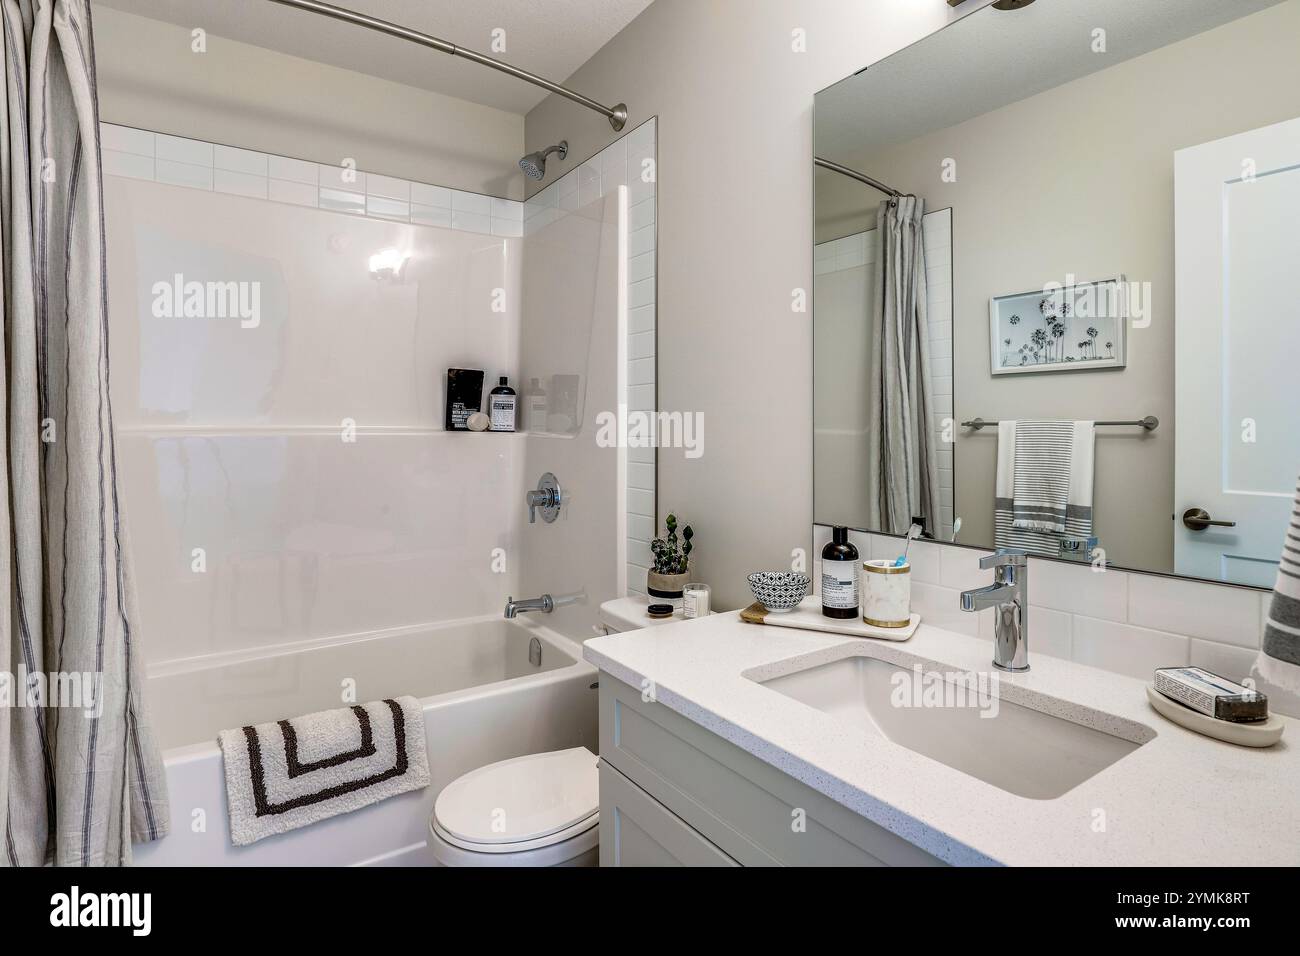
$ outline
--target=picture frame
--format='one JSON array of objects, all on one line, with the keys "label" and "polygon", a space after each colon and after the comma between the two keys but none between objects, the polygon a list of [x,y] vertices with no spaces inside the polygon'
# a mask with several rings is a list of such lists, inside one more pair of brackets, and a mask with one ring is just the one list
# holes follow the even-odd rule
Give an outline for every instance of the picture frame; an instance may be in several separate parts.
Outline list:
[{"label": "picture frame", "polygon": [[1123,274],[1107,278],[1079,283],[1068,275],[1066,284],[1051,283],[1037,290],[991,297],[990,302],[990,367],[992,375],[1120,369],[1126,366],[1126,339],[1129,310],[1129,286]]}]

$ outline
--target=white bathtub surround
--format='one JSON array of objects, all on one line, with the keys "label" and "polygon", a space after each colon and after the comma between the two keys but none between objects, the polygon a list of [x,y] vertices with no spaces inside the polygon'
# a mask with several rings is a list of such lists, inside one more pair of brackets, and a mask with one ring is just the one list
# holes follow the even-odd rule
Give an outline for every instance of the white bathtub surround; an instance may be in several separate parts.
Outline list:
[{"label": "white bathtub surround", "polygon": [[1008,719],[1013,704],[1064,720],[1078,737],[1081,729],[1101,731],[1125,754],[1053,799],[1026,798],[892,741],[864,720],[861,724],[816,708],[759,683],[863,654],[904,669],[990,675],[989,643],[924,623],[906,644],[854,639],[746,624],[733,612],[633,633],[599,637],[586,642],[585,658],[609,675],[633,687],[654,686],[655,700],[862,816],[949,863],[1083,866],[1300,864],[1300,750],[1283,746],[1258,751],[1215,741],[1169,723],[1149,707],[1144,682],[1031,652],[1032,671],[1013,675],[999,673],[995,692],[1001,712],[985,724]]},{"label": "white bathtub surround", "polygon": [[405,696],[224,731],[218,736],[224,760],[231,838],[235,846],[243,846],[376,803],[390,797],[429,786],[430,779],[422,707],[415,697]]},{"label": "white bathtub surround", "polygon": [[[502,620],[499,610],[490,616],[235,653],[154,667],[146,689],[154,712],[169,715],[160,727],[172,808],[171,835],[135,852],[140,865],[429,865],[435,862],[427,849],[428,825],[437,793],[454,779],[475,768],[522,754],[581,746],[597,748],[594,669],[581,661],[581,646],[531,619]],[[225,782],[217,735],[220,729],[274,721],[286,713],[309,713],[338,707],[344,677],[360,700],[381,699],[410,694],[420,698],[431,785],[243,848],[234,845],[224,820]],[[536,637],[541,649],[541,666],[531,664],[528,645]]]},{"label": "white bathtub surround", "polygon": [[[626,379],[628,413],[652,414],[656,411],[657,299],[657,155],[657,121],[653,117],[614,142],[588,161],[571,165],[570,171],[544,187],[523,204],[523,226],[526,239],[566,214],[610,194],[620,185],[626,185],[629,205],[627,248],[628,312]],[[645,594],[647,571],[652,565],[649,544],[655,533],[657,453],[654,447],[627,448],[626,491],[627,594]]]},{"label": "white bathtub surround", "polygon": [[[212,147],[214,184],[240,185],[227,192],[159,184],[153,177],[105,176],[114,395],[120,434],[120,467],[142,581],[141,627],[153,713],[161,715],[166,776],[178,799],[170,837],[137,858],[148,864],[328,864],[428,862],[427,829],[435,792],[468,770],[521,754],[596,744],[593,672],[561,630],[589,635],[599,601],[620,592],[623,484],[616,453],[591,445],[604,470],[580,475],[576,441],[555,439],[553,469],[575,495],[557,524],[528,526],[523,492],[537,483],[543,444],[524,433],[451,434],[442,430],[445,369],[474,366],[518,384],[525,291],[544,301],[548,288],[523,288],[522,206],[428,185],[267,155],[267,199],[245,179],[263,174],[258,155]],[[415,695],[423,706],[431,786],[247,846],[233,846],[226,825],[218,731],[339,707],[348,687],[359,701]],[[566,269],[547,278],[587,296],[585,320],[601,317],[600,335],[570,352],[601,367],[585,377],[604,403],[615,403],[627,369],[622,333],[627,242],[617,222],[608,230],[603,207],[578,213],[597,241],[564,250]],[[160,282],[174,294],[177,281],[206,290],[237,283],[256,317],[178,311],[157,299]],[[205,167],[207,152],[135,131],[117,144],[126,156]],[[539,624],[500,620],[507,595],[522,596],[526,594],[584,597]],[[542,340],[563,341],[576,317],[563,309],[531,312],[532,332]],[[533,637],[544,652],[540,668],[528,659]]]},{"label": "white bathtub surround", "polygon": [[[516,534],[527,513],[522,509],[521,436],[448,434],[442,430],[446,368],[482,367],[489,376],[517,376],[522,292],[519,240],[376,219],[108,176],[105,181],[113,378],[123,495],[133,522],[132,542],[140,575],[141,641],[150,664],[499,612],[519,573]],[[218,314],[186,317],[158,307],[156,287],[174,290],[176,276],[208,286],[233,281],[258,290],[256,324]],[[408,257],[398,276],[372,274],[370,258],[388,249]],[[393,193],[392,185],[367,178],[368,186]]]},{"label": "white bathtub surround", "polygon": [[627,404],[626,348],[627,190],[623,186],[575,210],[561,212],[543,226],[531,229],[523,239],[525,296],[520,353],[520,381],[545,381],[548,394],[547,430],[526,434],[523,440],[523,483],[517,501],[549,471],[559,480],[563,501],[556,522],[521,521],[519,585],[513,596],[531,598],[547,592],[564,600],[546,618],[547,625],[579,641],[592,633],[600,602],[623,594],[626,587],[626,475],[630,448],[600,441],[601,415]]}]

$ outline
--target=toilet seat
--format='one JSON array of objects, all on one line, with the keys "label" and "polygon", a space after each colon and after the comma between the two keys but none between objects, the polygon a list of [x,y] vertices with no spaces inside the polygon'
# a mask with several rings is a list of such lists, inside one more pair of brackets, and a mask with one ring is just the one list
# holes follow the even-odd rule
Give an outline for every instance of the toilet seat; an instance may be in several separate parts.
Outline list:
[{"label": "toilet seat", "polygon": [[598,862],[599,829],[594,822],[588,829],[560,842],[531,849],[520,849],[508,844],[498,844],[495,851],[485,852],[487,845],[467,849],[449,842],[434,819],[430,819],[428,843],[434,859],[443,866],[460,867],[520,867],[524,868],[547,867],[597,866]]},{"label": "toilet seat", "polygon": [[490,854],[520,853],[577,840],[587,833],[594,842],[599,818],[597,756],[582,746],[565,750],[511,758],[476,769],[456,779],[438,795],[430,825],[433,834],[448,845],[477,853]]}]

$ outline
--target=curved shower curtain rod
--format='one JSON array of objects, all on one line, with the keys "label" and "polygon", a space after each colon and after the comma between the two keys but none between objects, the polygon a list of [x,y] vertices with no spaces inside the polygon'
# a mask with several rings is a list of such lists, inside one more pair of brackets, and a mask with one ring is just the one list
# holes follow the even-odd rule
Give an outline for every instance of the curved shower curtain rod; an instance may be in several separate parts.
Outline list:
[{"label": "curved shower curtain rod", "polygon": [[902,197],[906,195],[865,174],[829,160],[819,157],[815,157],[814,161],[816,165],[848,177],[885,193],[895,199]]},{"label": "curved shower curtain rod", "polygon": [[447,54],[464,58],[507,74],[567,98],[607,117],[614,131],[622,131],[628,116],[626,104],[620,103],[610,108],[588,97],[522,69],[439,38],[383,20],[316,0],[269,0],[275,3],[319,14],[413,42]]}]

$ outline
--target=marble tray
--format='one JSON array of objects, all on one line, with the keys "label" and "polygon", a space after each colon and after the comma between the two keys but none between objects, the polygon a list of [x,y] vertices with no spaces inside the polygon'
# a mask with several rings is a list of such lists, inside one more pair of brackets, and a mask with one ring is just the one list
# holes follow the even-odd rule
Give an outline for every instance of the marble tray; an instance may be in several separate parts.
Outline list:
[{"label": "marble tray", "polygon": [[866,624],[858,617],[842,620],[822,616],[820,598],[811,595],[805,597],[797,607],[785,612],[768,611],[760,602],[755,602],[740,612],[740,618],[749,623],[789,627],[819,632],[841,634],[861,638],[883,639],[893,641],[905,641],[914,635],[921,621],[920,613],[913,612],[906,627],[884,628]]}]

